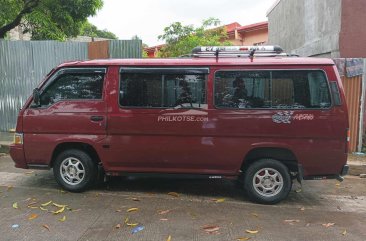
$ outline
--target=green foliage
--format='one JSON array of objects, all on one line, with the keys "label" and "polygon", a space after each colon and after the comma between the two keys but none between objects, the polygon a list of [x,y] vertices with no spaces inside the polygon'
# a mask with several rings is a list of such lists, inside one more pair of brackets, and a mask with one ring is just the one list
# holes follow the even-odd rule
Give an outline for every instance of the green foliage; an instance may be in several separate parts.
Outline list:
[{"label": "green foliage", "polygon": [[117,39],[117,36],[113,33],[105,29],[104,30],[100,30],[94,25],[88,22],[85,22],[82,27],[81,30],[80,35],[83,36],[95,37],[111,39]]},{"label": "green foliage", "polygon": [[228,40],[227,33],[225,27],[218,27],[220,23],[219,19],[214,18],[210,18],[203,21],[202,25],[196,28],[191,25],[184,26],[180,22],[176,22],[165,28],[164,29],[164,34],[157,37],[161,40],[165,40],[166,44],[159,52],[159,57],[177,57],[185,54],[189,54],[194,47],[201,46],[217,46],[232,45]]},{"label": "green foliage", "polygon": [[86,21],[87,17],[95,15],[98,9],[101,9],[103,2],[102,0],[0,0],[0,38],[3,38],[9,30],[21,24],[25,32],[29,32],[32,34],[32,38],[37,40],[44,39],[65,40],[70,37],[74,37],[79,34],[83,25]]}]

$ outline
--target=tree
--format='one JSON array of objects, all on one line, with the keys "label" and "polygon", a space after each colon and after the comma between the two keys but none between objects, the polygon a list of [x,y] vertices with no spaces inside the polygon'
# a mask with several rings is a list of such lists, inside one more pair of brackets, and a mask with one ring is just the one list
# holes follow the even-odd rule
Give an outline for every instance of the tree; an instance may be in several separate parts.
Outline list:
[{"label": "tree", "polygon": [[165,40],[166,44],[160,51],[159,56],[162,57],[178,57],[178,56],[190,53],[193,48],[199,46],[215,46],[232,45],[228,40],[227,33],[225,27],[219,27],[220,21],[215,18],[210,18],[203,21],[202,25],[196,28],[192,25],[188,25],[184,26],[180,22],[176,22],[165,28],[164,29],[164,34],[157,37],[161,40]]},{"label": "tree", "polygon": [[44,39],[65,40],[70,37],[74,37],[78,35],[83,25],[87,19],[87,17],[95,15],[98,9],[101,9],[103,2],[102,0],[0,0],[0,38],[4,38],[10,30],[20,25],[22,26],[25,32],[29,32],[32,34],[32,38],[37,40]]},{"label": "tree", "polygon": [[100,30],[94,25],[88,22],[85,22],[82,27],[81,30],[80,35],[84,36],[95,37],[111,39],[117,39],[117,36],[113,33],[105,29],[104,30]]}]

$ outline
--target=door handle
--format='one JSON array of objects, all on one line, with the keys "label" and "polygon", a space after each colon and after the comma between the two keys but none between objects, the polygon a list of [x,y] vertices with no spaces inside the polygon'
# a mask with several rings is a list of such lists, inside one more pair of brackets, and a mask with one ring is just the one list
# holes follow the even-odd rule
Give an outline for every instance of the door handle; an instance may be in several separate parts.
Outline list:
[{"label": "door handle", "polygon": [[90,117],[91,121],[101,121],[105,118],[102,116],[92,116]]}]

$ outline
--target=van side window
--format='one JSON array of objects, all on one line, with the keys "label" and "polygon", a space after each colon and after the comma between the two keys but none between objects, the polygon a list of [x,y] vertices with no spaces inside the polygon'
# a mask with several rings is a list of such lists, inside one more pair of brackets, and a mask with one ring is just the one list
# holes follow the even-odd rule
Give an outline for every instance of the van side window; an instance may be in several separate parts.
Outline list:
[{"label": "van side window", "polygon": [[45,90],[41,95],[41,106],[47,106],[61,100],[83,100],[90,99],[88,100],[102,99],[102,92],[103,86],[104,74],[100,73],[68,73],[60,76],[51,83]]},{"label": "van side window", "polygon": [[120,105],[124,107],[156,108],[206,108],[206,75],[202,74],[166,74],[144,73],[121,73],[120,80]]},{"label": "van side window", "polygon": [[324,72],[320,71],[304,70],[282,70],[278,71],[217,71],[215,74],[215,106],[219,108],[237,108],[241,109],[260,108],[289,109],[304,109],[329,108],[331,103],[327,81]]}]

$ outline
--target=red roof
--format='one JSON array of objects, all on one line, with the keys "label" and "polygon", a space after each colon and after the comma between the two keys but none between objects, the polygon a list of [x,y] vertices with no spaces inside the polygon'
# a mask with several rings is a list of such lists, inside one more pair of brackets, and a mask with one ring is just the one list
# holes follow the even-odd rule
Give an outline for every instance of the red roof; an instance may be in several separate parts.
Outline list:
[{"label": "red roof", "polygon": [[237,28],[238,32],[252,31],[255,30],[268,28],[268,21],[264,21],[266,22],[261,22],[249,25],[243,26]]},{"label": "red roof", "polygon": [[239,23],[236,22],[232,23],[228,24],[223,26],[226,27],[227,32],[233,31],[234,30],[239,27],[241,27],[241,25]]}]

